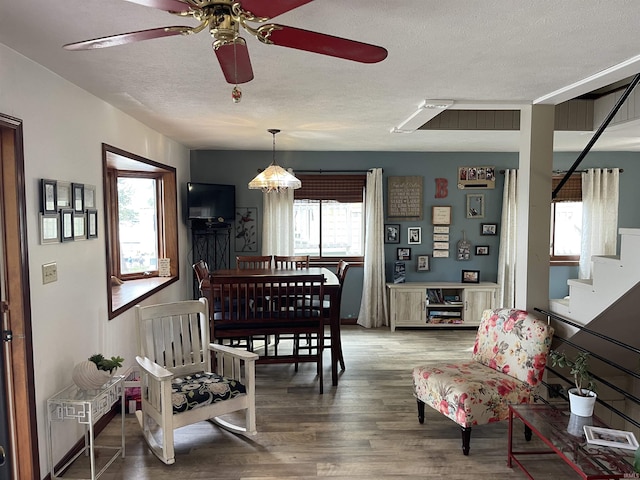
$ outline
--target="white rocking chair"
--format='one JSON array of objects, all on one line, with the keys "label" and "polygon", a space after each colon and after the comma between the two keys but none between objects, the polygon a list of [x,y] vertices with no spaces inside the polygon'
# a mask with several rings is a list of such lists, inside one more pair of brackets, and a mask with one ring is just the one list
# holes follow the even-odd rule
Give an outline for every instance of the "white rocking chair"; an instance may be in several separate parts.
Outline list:
[{"label": "white rocking chair", "polygon": [[[173,464],[175,460],[173,431],[178,428],[205,420],[209,420],[232,432],[251,435],[256,433],[255,399],[255,365],[258,355],[245,350],[209,343],[209,312],[207,298],[197,300],[183,301],[135,308],[138,333],[138,355],[136,359],[141,369],[142,410],[136,412],[144,437],[153,453],[166,464]],[[216,417],[243,409],[245,413],[244,426],[236,425]],[[216,372],[212,374],[211,365],[212,351],[214,356]]]}]

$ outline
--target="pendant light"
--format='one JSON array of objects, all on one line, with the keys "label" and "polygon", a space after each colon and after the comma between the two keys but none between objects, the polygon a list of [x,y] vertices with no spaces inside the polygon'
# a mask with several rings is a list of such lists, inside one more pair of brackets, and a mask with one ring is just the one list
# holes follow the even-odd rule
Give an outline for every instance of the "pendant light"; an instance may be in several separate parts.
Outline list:
[{"label": "pendant light", "polygon": [[278,129],[270,129],[267,131],[273,135],[273,154],[272,163],[264,170],[255,177],[248,185],[248,189],[261,189],[264,193],[275,192],[279,192],[288,189],[296,189],[301,188],[301,181],[292,174],[276,164],[275,157],[275,135],[281,131]]}]

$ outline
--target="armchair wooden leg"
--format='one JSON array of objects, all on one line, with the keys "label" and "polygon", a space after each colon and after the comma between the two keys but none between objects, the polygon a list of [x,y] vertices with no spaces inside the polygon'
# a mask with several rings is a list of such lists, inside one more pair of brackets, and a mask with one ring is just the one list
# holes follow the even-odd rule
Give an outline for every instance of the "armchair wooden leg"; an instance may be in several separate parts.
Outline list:
[{"label": "armchair wooden leg", "polygon": [[471,427],[461,427],[462,439],[462,450],[464,455],[468,455],[469,453],[470,445]]},{"label": "armchair wooden leg", "polygon": [[530,427],[526,425],[524,427],[524,433],[525,439],[526,441],[530,441],[532,437],[532,431]]},{"label": "armchair wooden leg", "polygon": [[425,408],[425,403],[418,399],[417,398],[418,415],[418,419],[420,424],[424,424]]}]

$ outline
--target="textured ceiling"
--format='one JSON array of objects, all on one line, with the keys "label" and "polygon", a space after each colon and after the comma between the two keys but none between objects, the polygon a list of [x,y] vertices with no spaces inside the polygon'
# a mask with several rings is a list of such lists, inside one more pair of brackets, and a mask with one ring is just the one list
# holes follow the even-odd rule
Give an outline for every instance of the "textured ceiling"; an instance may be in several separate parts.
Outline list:
[{"label": "textured ceiling", "polygon": [[[275,18],[274,22],[384,46],[390,54],[383,62],[370,65],[264,44],[245,34],[256,78],[242,86],[243,98],[240,104],[231,103],[231,85],[226,83],[211,47],[212,39],[206,31],[191,36],[164,38],[98,50],[74,52],[61,49],[63,44],[102,36],[169,25],[195,25],[188,20],[157,10],[120,0],[0,0],[0,42],[26,56],[164,134],[193,149],[271,149],[271,136],[266,129],[279,127],[278,149],[299,150],[396,151],[518,151],[519,132],[419,131],[409,134],[391,134],[390,129],[408,117],[423,99],[448,99],[456,101],[456,108],[512,108],[540,101],[556,104],[639,72],[640,4],[635,0],[488,0],[481,2],[474,0],[317,0]],[[596,143],[595,150],[640,150],[640,134],[636,124],[610,131]],[[555,138],[555,150],[581,150],[591,137],[584,133],[557,132]],[[580,85],[579,82],[612,68],[611,74]]]}]

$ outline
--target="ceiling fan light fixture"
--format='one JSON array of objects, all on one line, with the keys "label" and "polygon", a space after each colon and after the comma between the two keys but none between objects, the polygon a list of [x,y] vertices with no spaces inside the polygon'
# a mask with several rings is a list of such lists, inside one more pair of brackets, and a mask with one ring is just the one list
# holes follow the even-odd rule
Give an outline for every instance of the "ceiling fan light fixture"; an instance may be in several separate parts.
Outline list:
[{"label": "ceiling fan light fixture", "polygon": [[423,100],[418,106],[417,110],[401,123],[389,131],[392,133],[411,133],[418,129],[454,104],[454,101],[450,100]]},{"label": "ceiling fan light fixture", "polygon": [[273,156],[272,163],[247,184],[249,189],[259,189],[266,193],[283,191],[289,189],[296,189],[301,188],[301,181],[288,171],[276,164],[275,157],[275,135],[281,131],[277,129],[270,129],[267,131],[273,135]]}]

